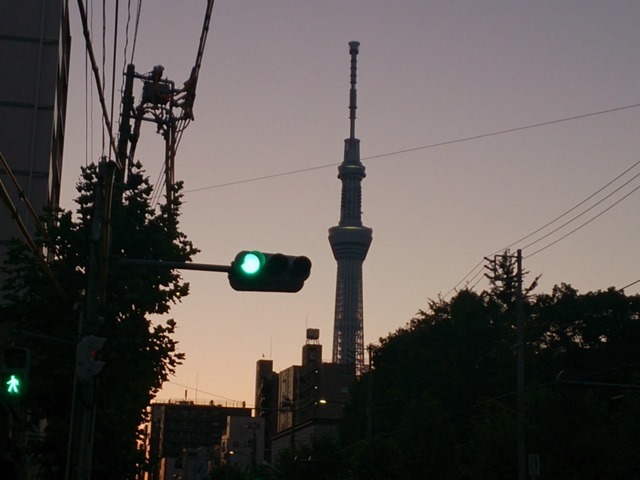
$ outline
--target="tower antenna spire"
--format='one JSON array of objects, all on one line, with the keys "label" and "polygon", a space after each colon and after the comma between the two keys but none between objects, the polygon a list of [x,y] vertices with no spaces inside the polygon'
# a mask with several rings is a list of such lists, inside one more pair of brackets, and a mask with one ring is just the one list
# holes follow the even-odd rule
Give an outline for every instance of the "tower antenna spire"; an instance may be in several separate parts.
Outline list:
[{"label": "tower antenna spire", "polygon": [[350,114],[350,138],[355,140],[355,126],[357,103],[357,91],[356,87],[357,83],[357,56],[359,52],[359,47],[360,43],[356,41],[349,42],[351,61],[351,70],[350,81],[351,85],[350,90],[350,102],[349,106]]},{"label": "tower antenna spire", "polygon": [[355,136],[356,100],[356,77],[359,42],[353,41],[348,43],[351,58],[350,97],[350,137],[345,140],[344,161],[338,168],[338,176],[342,184],[340,219],[338,225],[329,229],[329,240],[338,268],[337,274],[333,350],[333,363],[354,365],[356,373],[362,373],[364,369],[363,310],[363,295],[362,266],[372,241],[372,229],[362,225],[361,210],[362,197],[361,182],[366,175],[364,165],[360,162],[359,141]]}]

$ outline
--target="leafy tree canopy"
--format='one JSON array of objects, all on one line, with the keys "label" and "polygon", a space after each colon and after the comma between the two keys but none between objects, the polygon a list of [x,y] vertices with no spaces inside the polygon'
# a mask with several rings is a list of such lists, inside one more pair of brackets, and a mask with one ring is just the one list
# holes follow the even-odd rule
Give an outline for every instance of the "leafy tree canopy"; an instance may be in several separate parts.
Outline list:
[{"label": "leafy tree canopy", "polygon": [[[172,200],[156,209],[152,204],[153,188],[139,170],[133,175],[141,181],[126,185],[116,183],[112,208],[110,258],[98,334],[109,339],[100,356],[106,363],[99,380],[97,422],[93,465],[96,479],[130,478],[142,459],[138,451],[139,427],[145,419],[145,408],[184,357],[172,336],[176,327],[175,320],[152,321],[152,316],[166,314],[172,305],[188,294],[188,284],[183,282],[178,272],[166,269],[123,266],[113,261],[119,257],[187,261],[198,251],[180,230],[178,221],[181,203],[181,184],[176,184]],[[37,237],[37,243],[50,257],[50,267],[63,287],[65,295],[60,294],[40,269],[32,254],[19,242],[13,243],[3,269],[7,277],[2,287],[3,301],[0,321],[14,330],[15,342],[30,348],[32,357],[29,391],[25,403],[32,421],[47,420],[46,435],[36,448],[33,457],[39,460],[43,478],[51,479],[62,478],[65,467],[75,357],[79,320],[84,309],[98,166],[83,167],[78,185],[77,211],[58,210],[46,214],[47,236]]]},{"label": "leafy tree canopy", "polygon": [[[342,444],[336,454],[350,465],[339,478],[401,479],[424,478],[455,480],[512,479],[517,477],[516,392],[515,270],[511,261],[502,258],[490,268],[490,289],[480,292],[462,290],[449,300],[433,300],[406,325],[382,339],[373,354],[373,370],[362,377],[355,387],[342,426]],[[640,297],[612,289],[581,294],[565,283],[555,287],[550,294],[532,294],[532,288],[525,287],[525,425],[527,453],[540,455],[541,479],[616,479],[639,478],[637,459],[640,454],[640,391],[624,385],[640,384]]]}]

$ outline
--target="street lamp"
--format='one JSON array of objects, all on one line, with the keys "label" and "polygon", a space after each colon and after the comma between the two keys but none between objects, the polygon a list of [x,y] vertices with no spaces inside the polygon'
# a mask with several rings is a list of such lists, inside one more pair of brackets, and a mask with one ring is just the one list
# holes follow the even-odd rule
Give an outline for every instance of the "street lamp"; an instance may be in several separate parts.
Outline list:
[{"label": "street lamp", "polygon": [[344,416],[345,407],[347,407],[346,403],[340,401],[322,398],[316,402],[317,409],[318,407],[317,414],[318,418],[329,420],[333,422],[339,422]]},{"label": "street lamp", "polygon": [[324,405],[327,404],[335,404],[343,406],[341,407],[346,407],[347,405],[348,404],[339,401],[324,399],[319,399],[317,403]]},{"label": "street lamp", "polygon": [[239,455],[243,455],[247,457],[250,457],[250,455],[244,452],[232,450],[228,452],[230,456]]},{"label": "street lamp", "polygon": [[[253,467],[251,465],[253,460],[252,456],[247,453],[240,451],[234,450],[230,450],[228,453],[230,461],[229,464],[237,466],[243,465],[239,468],[248,470]],[[247,458],[247,460],[243,461],[237,456],[243,456]],[[237,459],[235,462],[230,459],[235,456]]]}]

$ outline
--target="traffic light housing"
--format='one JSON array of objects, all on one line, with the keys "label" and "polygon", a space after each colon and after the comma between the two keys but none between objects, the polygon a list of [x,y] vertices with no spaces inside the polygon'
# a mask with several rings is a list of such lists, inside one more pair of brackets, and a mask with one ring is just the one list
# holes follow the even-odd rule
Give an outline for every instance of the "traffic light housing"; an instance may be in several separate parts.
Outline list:
[{"label": "traffic light housing", "polygon": [[8,346],[4,348],[1,372],[0,386],[2,390],[2,395],[6,398],[18,399],[26,393],[30,366],[30,351],[26,348]]},{"label": "traffic light housing", "polygon": [[232,288],[239,291],[286,292],[292,293],[297,292],[303,287],[305,280],[310,276],[311,262],[306,256],[289,256],[279,253],[266,253],[258,251],[242,251],[236,255],[228,274],[229,282]]},{"label": "traffic light housing", "polygon": [[106,342],[106,338],[91,335],[83,337],[77,345],[76,356],[76,376],[78,380],[86,382],[90,381],[101,372],[105,364],[105,362],[98,359],[98,354]]}]

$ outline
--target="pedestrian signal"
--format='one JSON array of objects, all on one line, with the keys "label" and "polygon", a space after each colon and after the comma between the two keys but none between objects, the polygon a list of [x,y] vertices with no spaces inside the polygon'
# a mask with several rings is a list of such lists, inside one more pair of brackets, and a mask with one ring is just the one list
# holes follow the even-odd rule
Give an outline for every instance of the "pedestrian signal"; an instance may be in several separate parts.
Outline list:
[{"label": "pedestrian signal", "polygon": [[81,339],[77,346],[76,355],[76,376],[81,381],[87,382],[91,380],[101,372],[105,364],[105,362],[98,359],[98,354],[106,342],[106,338],[89,335]]},{"label": "pedestrian signal", "polygon": [[2,361],[0,385],[4,396],[16,398],[23,396],[26,391],[30,365],[30,351],[22,347],[5,347],[3,353],[3,361]]}]

